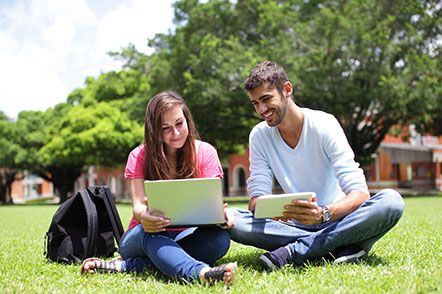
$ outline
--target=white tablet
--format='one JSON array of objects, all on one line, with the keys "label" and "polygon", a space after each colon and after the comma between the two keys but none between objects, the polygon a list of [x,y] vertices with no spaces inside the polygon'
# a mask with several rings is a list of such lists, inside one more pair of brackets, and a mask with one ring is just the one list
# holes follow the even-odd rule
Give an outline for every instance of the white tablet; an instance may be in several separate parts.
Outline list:
[{"label": "white tablet", "polygon": [[284,206],[292,203],[292,201],[300,199],[305,200],[311,200],[311,198],[316,196],[316,192],[302,192],[298,193],[277,194],[269,195],[264,195],[257,198],[255,209],[255,218],[266,218],[283,217],[283,212],[285,211]]}]

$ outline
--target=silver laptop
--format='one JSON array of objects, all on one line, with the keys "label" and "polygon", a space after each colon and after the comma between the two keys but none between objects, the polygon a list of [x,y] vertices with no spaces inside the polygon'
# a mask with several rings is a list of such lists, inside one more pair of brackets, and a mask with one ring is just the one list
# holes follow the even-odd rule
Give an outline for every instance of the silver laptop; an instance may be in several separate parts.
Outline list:
[{"label": "silver laptop", "polygon": [[188,226],[194,226],[217,225],[225,223],[223,204],[222,186],[221,179],[217,178],[195,178],[191,179],[166,180],[150,181],[145,181],[145,191],[148,201],[149,210],[159,211],[171,220],[171,227]]}]

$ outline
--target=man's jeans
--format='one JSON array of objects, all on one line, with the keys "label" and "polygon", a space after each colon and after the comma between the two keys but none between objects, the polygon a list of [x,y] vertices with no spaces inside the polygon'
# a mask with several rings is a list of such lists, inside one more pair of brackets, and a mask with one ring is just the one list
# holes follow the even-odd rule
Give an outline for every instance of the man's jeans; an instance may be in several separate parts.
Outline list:
[{"label": "man's jeans", "polygon": [[212,264],[227,253],[230,245],[230,240],[229,236],[225,230],[216,227],[204,228],[190,228],[183,231],[169,231],[158,233],[146,233],[141,224],[126,232],[122,237],[119,252],[123,258],[122,269],[125,272],[135,272],[139,273],[147,269],[157,269],[166,275],[179,279],[183,279],[187,281],[198,280],[200,271],[205,267]]},{"label": "man's jeans", "polygon": [[340,246],[356,245],[368,253],[374,243],[392,228],[399,220],[402,215],[404,204],[401,194],[391,189],[385,189],[370,198],[352,213],[339,220],[309,226],[301,224],[295,221],[283,222],[266,219],[255,219],[249,210],[234,209],[235,223],[235,228],[228,230],[232,240],[247,245],[253,246],[270,251],[285,246],[291,254],[293,263],[300,266],[308,259],[314,259],[324,257]]}]

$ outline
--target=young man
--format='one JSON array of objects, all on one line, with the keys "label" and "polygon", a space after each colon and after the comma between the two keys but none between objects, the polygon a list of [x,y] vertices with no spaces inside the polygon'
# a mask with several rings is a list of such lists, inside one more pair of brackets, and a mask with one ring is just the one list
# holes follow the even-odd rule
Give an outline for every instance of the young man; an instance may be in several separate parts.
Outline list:
[{"label": "young man", "polygon": [[[247,182],[250,197],[249,210],[235,210],[235,227],[228,231],[234,241],[270,251],[260,257],[261,262],[268,268],[279,268],[287,264],[302,265],[306,260],[327,257],[333,258],[335,263],[353,262],[366,255],[374,244],[398,222],[402,214],[404,203],[401,196],[395,190],[385,189],[370,198],[365,178],[362,171],[354,160],[354,156],[343,131],[337,120],[331,115],[324,112],[297,106],[292,98],[293,87],[282,67],[273,62],[266,61],[256,65],[244,83],[256,112],[266,120],[254,127],[250,134],[249,142],[250,156],[250,176]],[[272,189],[273,175],[286,193],[310,191],[315,192],[317,196],[313,201],[298,200],[285,206],[284,219],[257,219],[253,217],[256,200],[260,195],[271,194]]]}]

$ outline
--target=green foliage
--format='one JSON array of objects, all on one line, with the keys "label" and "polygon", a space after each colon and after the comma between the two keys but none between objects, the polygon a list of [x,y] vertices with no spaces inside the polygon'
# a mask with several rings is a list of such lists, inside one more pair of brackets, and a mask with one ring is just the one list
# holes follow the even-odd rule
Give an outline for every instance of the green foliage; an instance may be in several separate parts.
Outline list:
[{"label": "green foliage", "polygon": [[54,162],[47,159],[41,151],[54,134],[49,130],[59,123],[59,118],[64,116],[71,106],[67,104],[60,104],[55,107],[44,112],[37,112],[29,111],[21,112],[15,125],[20,135],[16,141],[24,150],[20,169],[37,175],[49,181],[53,182],[57,193],[63,201],[67,199],[67,193],[73,189],[73,184],[81,173],[84,163],[82,162]]},{"label": "green foliage", "polygon": [[372,1],[354,0],[350,1],[332,0],[313,1],[293,0],[245,0],[241,1],[215,0],[201,2],[196,0],[182,0],[174,3],[176,29],[172,32],[155,36],[148,44],[156,51],[149,55],[138,52],[133,45],[110,55],[125,61],[122,69],[87,78],[84,87],[72,91],[65,102],[44,112],[21,112],[16,123],[8,121],[4,114],[0,112],[0,166],[13,170],[28,169],[47,179],[57,182],[57,189],[66,194],[86,165],[116,166],[124,163],[130,150],[142,141],[142,130],[145,108],[153,94],[169,89],[177,90],[187,101],[196,120],[202,139],[214,144],[222,158],[245,148],[250,130],[259,119],[256,115],[243,88],[243,82],[253,66],[266,59],[273,60],[284,66],[295,86],[295,100],[300,105],[333,113],[341,123],[358,159],[366,164],[392,126],[415,123],[419,129],[441,133],[442,95],[440,45],[442,8],[436,0]]},{"label": "green foliage", "polygon": [[130,120],[127,115],[123,113],[117,108],[106,102],[101,102],[87,106],[81,105],[70,108],[63,117],[60,117],[55,124],[50,127],[51,139],[41,148],[40,153],[43,161],[49,164],[71,164],[82,163],[85,165],[99,165],[110,167],[121,165],[125,161],[130,150],[142,142],[143,131],[140,125]]},{"label": "green foliage", "polygon": [[18,129],[14,123],[8,119],[6,115],[0,112],[0,203],[11,203],[12,199],[10,198],[11,186],[22,166],[22,162],[24,158],[25,150],[17,143],[20,136]]},{"label": "green foliage", "polygon": [[[182,94],[189,105],[196,120],[201,137],[216,146],[222,156],[226,156],[230,153],[240,151],[246,143],[249,129],[257,120],[242,88],[242,80],[253,63],[253,53],[242,46],[240,36],[234,33],[238,16],[233,4],[228,1],[210,1],[204,5],[194,1],[181,1],[176,3],[176,21],[179,25],[174,34],[157,36],[150,44],[159,49],[151,57],[153,71],[149,73],[151,81],[153,92],[159,92],[167,88],[173,88]],[[156,61],[159,66],[155,66]]]},{"label": "green foliage", "polygon": [[[38,152],[50,138],[50,134],[48,132],[48,126],[51,120],[54,121],[57,119],[53,111],[49,112],[33,111],[21,111],[15,124],[20,135],[17,139],[17,143],[26,151],[23,155],[22,166],[23,169],[33,169],[44,164]],[[60,105],[55,108],[61,109]]]},{"label": "green foliage", "polygon": [[241,84],[250,70],[256,63],[266,59],[274,60],[284,66],[295,85],[295,99],[300,105],[332,112],[339,119],[359,160],[367,163],[392,125],[420,122],[425,126],[437,124],[437,116],[440,112],[441,87],[440,64],[440,43],[441,26],[439,21],[441,8],[437,1],[420,1],[416,0],[398,1],[268,1],[248,0],[233,2],[225,0],[215,0],[204,3],[192,0],[183,0],[175,3],[175,16],[176,30],[168,35],[158,35],[149,43],[157,50],[145,61],[153,93],[172,87],[182,93],[193,111],[203,138],[215,144],[223,156],[241,148],[246,143],[249,130],[257,122]]},{"label": "green foliage", "polygon": [[78,178],[85,167],[91,165],[99,165],[107,167],[115,167],[124,163],[131,149],[142,142],[142,127],[137,123],[130,120],[127,114],[123,113],[117,108],[106,102],[95,102],[91,101],[87,106],[80,104],[76,106],[68,106],[62,109],[62,116],[56,115],[61,109],[50,110],[57,118],[48,127],[49,138],[38,152],[42,163],[42,170],[49,172],[52,180],[60,193],[61,201],[65,201],[67,193],[73,191],[74,182]]},{"label": "green foliage", "polygon": [[[130,150],[142,142],[143,131],[140,124],[130,119],[127,113],[121,111],[109,102],[99,102],[92,100],[87,103],[74,106],[68,103],[63,103],[44,112],[21,112],[16,123],[8,123],[14,126],[17,135],[14,142],[9,142],[6,146],[19,146],[21,153],[9,157],[20,162],[19,168],[28,170],[47,180],[52,181],[62,201],[66,200],[68,193],[73,191],[74,183],[83,171],[84,167],[91,165],[99,165],[107,167],[121,166],[125,161]],[[5,162],[6,166],[12,165]]]},{"label": "green foliage", "polygon": [[[233,293],[440,293],[442,289],[442,257],[440,253],[442,242],[439,225],[442,221],[440,210],[442,203],[442,197],[415,197],[405,199],[406,207],[404,214],[398,225],[374,245],[367,258],[362,263],[335,266],[327,262],[320,262],[300,267],[288,267],[272,272],[264,270],[257,259],[263,251],[255,248],[232,243],[228,254],[216,263],[238,261],[235,283],[228,290],[221,284],[209,287],[194,283],[187,284],[167,279],[160,274],[149,271],[139,275],[128,274],[80,276],[79,266],[47,263],[43,255],[43,236],[57,207],[53,205],[28,205],[0,206],[0,227],[4,228],[0,245],[0,289],[7,293],[46,293],[51,292],[76,293],[80,292],[103,293],[222,293],[226,292]],[[117,205],[124,226],[126,228],[131,216],[131,205]]]},{"label": "green foliage", "polygon": [[341,122],[352,146],[361,161],[366,163],[392,126],[398,124],[405,125],[417,121],[429,121],[428,113],[437,108],[440,100],[441,82],[441,72],[437,65],[437,59],[440,49],[432,50],[441,31],[441,25],[434,22],[442,11],[435,1],[355,1],[346,2],[326,1],[317,5],[316,10],[305,23],[308,34],[300,32],[300,36],[309,47],[305,54],[299,57],[299,67],[296,71],[300,79],[301,94],[298,98],[300,103],[315,108],[324,109],[335,114]]},{"label": "green foliage", "polygon": [[[87,78],[85,88],[75,90],[68,96],[68,103],[62,103],[44,112],[25,111],[20,113],[18,119],[15,123],[5,119],[0,121],[1,130],[0,147],[0,166],[5,167],[2,172],[9,171],[8,176],[2,174],[2,179],[9,179],[17,174],[19,170],[27,170],[53,183],[57,193],[62,201],[66,200],[68,193],[73,191],[74,183],[87,165],[99,165],[107,167],[113,167],[123,165],[130,151],[136,146],[142,142],[143,133],[142,124],[144,110],[146,102],[146,92],[149,88],[147,81],[140,73],[133,70],[123,70],[119,72],[111,72],[100,75],[97,79]],[[5,189],[0,189],[0,196],[4,194]]]},{"label": "green foliage", "polygon": [[11,121],[5,117],[0,120],[0,167],[6,167],[10,169],[18,169],[23,159],[25,151],[22,146],[19,145],[18,142],[21,135],[15,123]]},{"label": "green foliage", "polygon": [[[130,118],[140,122],[143,121],[144,112],[148,99],[151,95],[149,82],[142,66],[135,69],[128,68],[117,72],[113,71],[101,74],[98,78],[88,77],[85,82],[85,87],[77,89],[71,92],[68,97],[67,102],[75,106],[81,104],[85,106],[92,105],[98,102],[108,102],[119,109],[128,113]],[[127,62],[130,63],[130,57],[124,50],[121,56],[129,59]],[[140,62],[145,59],[136,59]],[[125,67],[129,67],[128,63]]]},{"label": "green foliage", "polygon": [[46,118],[45,113],[38,111],[24,111],[19,114],[18,120],[14,122],[5,117],[0,122],[0,167],[1,173],[0,198],[0,202],[8,202],[6,197],[10,196],[11,186],[14,180],[19,179],[18,175],[26,170],[35,170],[41,163],[38,151],[44,144],[47,135],[45,131]]}]

